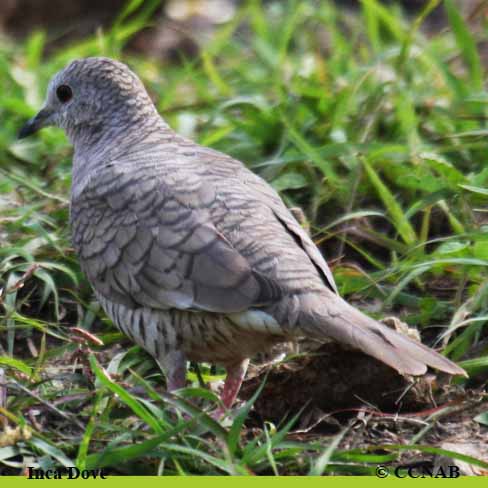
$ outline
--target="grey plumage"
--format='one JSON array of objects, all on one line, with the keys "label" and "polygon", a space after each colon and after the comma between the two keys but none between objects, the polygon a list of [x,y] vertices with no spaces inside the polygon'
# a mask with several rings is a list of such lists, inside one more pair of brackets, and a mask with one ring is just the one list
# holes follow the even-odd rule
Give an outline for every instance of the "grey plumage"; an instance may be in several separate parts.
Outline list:
[{"label": "grey plumage", "polygon": [[[75,61],[54,77],[50,85],[43,117],[32,120],[25,133],[52,123],[64,128],[74,146],[71,221],[73,242],[82,266],[102,306],[120,329],[155,356],[166,371],[171,389],[184,385],[184,360],[221,362],[230,369],[229,394],[224,402],[229,406],[237,392],[246,359],[278,342],[306,335],[320,339],[330,337],[360,349],[404,373],[424,374],[427,365],[454,374],[464,374],[463,370],[431,349],[397,333],[359,312],[339,297],[332,275],[320,252],[271,187],[241,163],[224,154],[198,145],[174,133],[160,117],[140,81],[125,65],[106,58],[88,58]],[[60,101],[56,93],[60,85],[69,87],[73,96],[67,101]]]}]

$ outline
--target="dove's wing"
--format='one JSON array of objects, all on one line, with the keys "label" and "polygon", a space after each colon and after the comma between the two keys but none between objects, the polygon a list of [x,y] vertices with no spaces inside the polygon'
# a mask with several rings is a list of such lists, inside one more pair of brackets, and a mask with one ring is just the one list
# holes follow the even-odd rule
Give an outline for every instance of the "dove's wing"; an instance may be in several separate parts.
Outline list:
[{"label": "dove's wing", "polygon": [[[235,248],[245,255],[252,268],[261,272],[278,283],[280,287],[296,293],[304,292],[311,288],[320,289],[325,285],[334,292],[338,293],[333,276],[324,258],[308,234],[297,221],[278,194],[267,182],[247,168],[240,162],[212,149],[200,147],[198,155],[199,165],[205,167],[200,176],[206,182],[215,184],[228,210],[224,215],[215,217],[214,222]],[[274,267],[261,265],[261,260],[268,261],[274,259]],[[254,252],[248,252],[251,247]]]},{"label": "dove's wing", "polygon": [[251,268],[248,262],[215,227],[212,221],[210,209],[215,206],[217,197],[213,185],[202,185],[202,179],[188,171],[180,171],[177,160],[170,166],[151,163],[137,165],[115,162],[96,171],[80,193],[73,197],[71,215],[73,243],[79,255],[82,268],[97,291],[112,302],[132,306],[141,305],[157,308],[197,309],[224,313],[240,311],[276,300],[280,292],[273,283]]},{"label": "dove's wing", "polygon": [[321,276],[323,281],[330,289],[336,293],[338,292],[332,273],[323,256],[308,234],[291,213],[277,193],[272,187],[261,178],[245,168],[241,169],[253,176],[246,179],[246,185],[255,193],[259,196],[261,201],[271,209],[275,218],[280,222],[286,232],[292,236],[298,247],[302,249],[310,260]]}]

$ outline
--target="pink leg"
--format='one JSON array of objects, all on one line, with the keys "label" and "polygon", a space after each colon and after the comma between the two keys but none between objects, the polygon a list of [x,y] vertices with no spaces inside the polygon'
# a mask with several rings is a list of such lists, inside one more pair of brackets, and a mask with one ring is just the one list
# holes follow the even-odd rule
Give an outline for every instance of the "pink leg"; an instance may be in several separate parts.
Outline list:
[{"label": "pink leg", "polygon": [[221,396],[221,399],[225,409],[230,409],[236,399],[249,364],[249,358],[230,366],[226,366],[227,374]]}]

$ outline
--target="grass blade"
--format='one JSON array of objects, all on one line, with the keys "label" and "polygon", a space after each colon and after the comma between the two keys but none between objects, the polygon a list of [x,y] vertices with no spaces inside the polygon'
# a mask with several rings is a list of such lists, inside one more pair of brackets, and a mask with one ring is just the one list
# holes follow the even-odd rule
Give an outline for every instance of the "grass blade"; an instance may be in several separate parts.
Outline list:
[{"label": "grass blade", "polygon": [[162,433],[162,429],[157,419],[133,396],[122,387],[111,380],[102,370],[98,364],[94,355],[92,353],[89,357],[90,365],[97,378],[100,383],[108,388],[113,393],[117,395],[120,400],[124,403],[142,420],[149,426],[152,428],[155,433],[160,434]]},{"label": "grass blade", "polygon": [[403,239],[406,244],[413,245],[417,242],[417,237],[413,228],[403,212],[403,211],[393,195],[388,188],[382,181],[379,176],[369,163],[364,158],[363,164],[370,181],[387,209],[398,233]]}]

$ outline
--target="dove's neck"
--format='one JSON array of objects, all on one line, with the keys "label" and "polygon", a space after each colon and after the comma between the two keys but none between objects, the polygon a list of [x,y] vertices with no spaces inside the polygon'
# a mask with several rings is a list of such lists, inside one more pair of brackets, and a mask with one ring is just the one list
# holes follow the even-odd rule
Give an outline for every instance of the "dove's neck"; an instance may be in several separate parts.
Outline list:
[{"label": "dove's neck", "polygon": [[96,126],[77,131],[73,129],[68,135],[74,147],[72,182],[72,196],[82,191],[87,181],[93,176],[95,172],[117,160],[121,160],[146,140],[156,134],[160,137],[174,137],[174,132],[156,112],[157,117],[149,116],[137,121],[137,123],[101,127],[97,130]]}]

